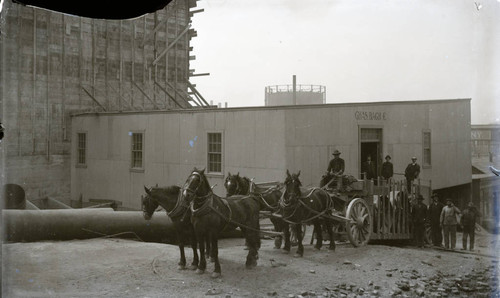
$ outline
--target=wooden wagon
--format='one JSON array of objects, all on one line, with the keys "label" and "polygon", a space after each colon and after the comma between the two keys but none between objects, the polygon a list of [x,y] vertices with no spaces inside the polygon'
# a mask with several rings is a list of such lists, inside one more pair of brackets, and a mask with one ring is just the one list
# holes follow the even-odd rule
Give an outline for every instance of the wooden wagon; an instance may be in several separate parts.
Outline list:
[{"label": "wooden wagon", "polygon": [[[406,181],[400,181],[392,180],[388,182],[380,180],[376,181],[364,179],[360,180],[352,177],[347,184],[342,177],[332,180],[323,187],[333,201],[332,215],[327,218],[338,223],[337,233],[345,234],[354,247],[365,245],[371,240],[382,240],[411,239],[411,206],[416,195],[421,194],[428,199],[431,195],[431,187],[430,182],[424,185],[418,179],[409,194],[406,189]],[[267,182],[265,183],[255,183],[260,188],[277,187],[278,182]]]},{"label": "wooden wagon", "polygon": [[398,181],[392,180],[388,182],[381,180],[376,181],[370,180],[359,180],[351,181],[348,185],[343,183],[346,179],[339,178],[331,181],[324,188],[333,200],[335,211],[332,219],[344,226],[347,237],[354,246],[366,245],[371,240],[411,239],[411,209],[415,196],[421,194],[426,198],[431,198],[431,184],[423,185],[419,179],[413,186],[411,192],[406,191],[406,181]]}]

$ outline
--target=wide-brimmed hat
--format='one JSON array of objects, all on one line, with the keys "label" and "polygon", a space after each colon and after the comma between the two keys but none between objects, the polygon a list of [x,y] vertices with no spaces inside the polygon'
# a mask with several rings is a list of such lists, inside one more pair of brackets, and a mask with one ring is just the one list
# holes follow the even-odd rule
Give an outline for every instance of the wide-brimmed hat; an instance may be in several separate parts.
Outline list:
[{"label": "wide-brimmed hat", "polygon": [[391,159],[391,157],[392,156],[388,155],[384,158],[387,159]]},{"label": "wide-brimmed hat", "polygon": [[414,156],[410,159],[412,160],[416,160],[418,159]]},{"label": "wide-brimmed hat", "polygon": [[336,150],[335,150],[332,155],[340,155],[341,154],[340,151]]}]

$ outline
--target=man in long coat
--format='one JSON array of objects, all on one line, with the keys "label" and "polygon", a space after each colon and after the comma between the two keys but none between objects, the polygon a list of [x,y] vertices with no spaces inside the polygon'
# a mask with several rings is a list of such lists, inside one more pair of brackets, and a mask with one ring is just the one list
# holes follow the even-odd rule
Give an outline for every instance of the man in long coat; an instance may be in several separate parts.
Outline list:
[{"label": "man in long coat", "polygon": [[381,175],[386,181],[390,181],[388,180],[393,177],[393,165],[390,161],[392,156],[388,155],[385,158],[386,161],[382,164]]},{"label": "man in long coat", "polygon": [[439,202],[439,197],[435,192],[432,196],[433,202],[429,205],[428,210],[428,217],[430,221],[431,231],[431,236],[432,242],[434,246],[442,247],[442,230],[440,224],[440,217],[442,210],[444,206],[443,204]]},{"label": "man in long coat", "polygon": [[420,171],[420,165],[417,164],[417,160],[416,156],[411,158],[412,162],[406,167],[405,171],[405,175],[407,182],[407,192],[411,194],[411,187],[413,180],[418,178]]},{"label": "man in long coat", "polygon": [[367,161],[363,163],[362,167],[362,171],[365,175],[365,178],[369,180],[377,178],[375,164],[372,162],[371,157],[372,156],[367,156]]},{"label": "man in long coat", "polygon": [[424,242],[425,224],[427,217],[427,206],[423,202],[424,199],[422,195],[418,195],[417,199],[418,203],[413,207],[412,212],[413,227],[416,245],[416,246],[420,247],[424,247]]}]

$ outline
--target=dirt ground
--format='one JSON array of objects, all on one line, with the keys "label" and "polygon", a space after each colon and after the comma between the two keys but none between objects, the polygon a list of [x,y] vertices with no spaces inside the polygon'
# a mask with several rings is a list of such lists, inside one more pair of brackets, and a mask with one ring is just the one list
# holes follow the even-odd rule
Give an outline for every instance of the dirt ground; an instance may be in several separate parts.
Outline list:
[{"label": "dirt ground", "polygon": [[[99,239],[26,243],[10,243],[2,245],[2,297],[9,297],[306,297],[317,296],[321,297],[420,296],[452,297],[459,296],[499,296],[498,275],[499,270],[498,255],[498,236],[482,233],[477,238],[475,252],[450,251],[404,246],[370,245],[356,248],[347,243],[340,243],[335,252],[327,251],[326,246],[318,252],[309,244],[310,235],[306,235],[307,244],[303,258],[293,258],[294,247],[291,254],[287,255],[273,248],[273,240],[263,240],[259,255],[259,263],[256,268],[247,270],[244,265],[246,254],[243,239],[220,239],[219,252],[222,269],[222,277],[214,280],[210,276],[214,264],[209,263],[207,272],[201,276],[190,270],[177,271],[177,264],[179,255],[177,246],[120,239]],[[186,250],[189,263],[193,254],[189,248]],[[461,249],[461,237],[457,238],[457,248]]]}]

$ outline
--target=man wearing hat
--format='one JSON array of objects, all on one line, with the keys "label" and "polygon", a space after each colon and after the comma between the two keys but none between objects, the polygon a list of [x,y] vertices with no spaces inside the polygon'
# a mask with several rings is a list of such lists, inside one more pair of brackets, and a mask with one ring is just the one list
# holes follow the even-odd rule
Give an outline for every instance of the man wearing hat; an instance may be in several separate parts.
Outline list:
[{"label": "man wearing hat", "polygon": [[424,199],[422,195],[418,195],[417,199],[418,201],[416,205],[412,209],[412,213],[413,227],[416,246],[424,248],[425,223],[427,219],[427,206],[423,202]]},{"label": "man wearing hat", "polygon": [[440,201],[439,203],[439,198],[437,194],[433,192],[432,197],[432,202],[428,208],[428,217],[430,221],[431,229],[431,234],[432,242],[434,246],[442,247],[442,231],[440,225],[440,217],[442,210],[444,206]]},{"label": "man wearing hat", "polygon": [[387,155],[385,158],[386,161],[382,164],[381,175],[386,181],[390,181],[388,180],[393,177],[393,165],[390,161],[391,159],[390,155]]},{"label": "man wearing hat", "polygon": [[334,158],[330,160],[327,170],[326,174],[322,179],[320,187],[322,187],[332,179],[332,178],[337,177],[343,174],[345,169],[345,164],[344,160],[340,157],[340,151],[336,150],[331,154],[335,157]]},{"label": "man wearing hat", "polygon": [[[444,237],[445,248],[453,250],[455,249],[456,241],[456,227],[458,223],[457,220],[457,215],[462,213],[458,208],[454,206],[452,201],[449,197],[446,201],[446,206],[442,210],[440,217],[440,223],[443,229]],[[449,241],[451,237],[451,242]]]},{"label": "man wearing hat", "polygon": [[472,202],[469,202],[467,209],[465,209],[461,218],[461,222],[460,223],[462,227],[463,231],[462,244],[462,250],[467,250],[467,238],[470,237],[470,243],[469,248],[471,251],[474,249],[475,231],[475,227],[476,221],[480,215],[475,207]]},{"label": "man wearing hat", "polygon": [[407,192],[411,194],[411,188],[412,182],[413,180],[418,178],[420,171],[420,167],[417,163],[417,158],[415,157],[411,157],[412,162],[406,167],[405,171],[405,175],[407,182]]}]

